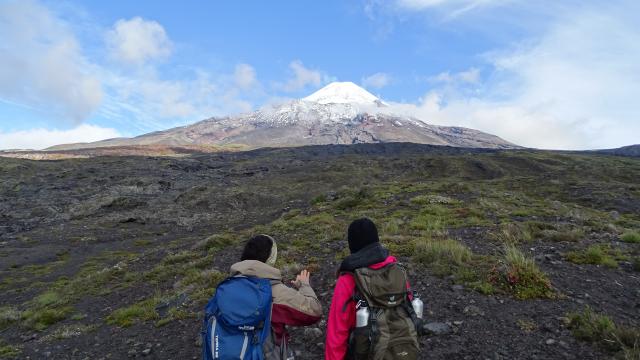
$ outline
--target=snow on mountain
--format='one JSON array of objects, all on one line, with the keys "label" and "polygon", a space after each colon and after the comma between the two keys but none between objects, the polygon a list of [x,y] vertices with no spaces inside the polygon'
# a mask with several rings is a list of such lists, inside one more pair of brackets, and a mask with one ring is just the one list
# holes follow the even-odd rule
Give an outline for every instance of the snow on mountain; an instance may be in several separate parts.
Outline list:
[{"label": "snow on mountain", "polygon": [[315,102],[321,104],[343,104],[347,103],[356,104],[368,104],[372,105],[380,102],[380,99],[352,82],[333,82],[301,100]]},{"label": "snow on mountain", "polygon": [[50,150],[57,150],[117,146],[146,145],[240,145],[248,148],[294,146],[326,144],[342,144],[388,142],[408,142],[465,147],[492,148],[512,148],[516,146],[496,136],[471,129],[431,125],[421,119],[393,113],[393,109],[372,94],[352,82],[333,82],[305,98],[277,105],[269,105],[253,112],[232,116],[211,118],[186,126],[146,134],[133,138],[112,139],[94,143],[55,146]]},{"label": "snow on mountain", "polygon": [[252,113],[240,116],[240,121],[248,121],[257,123],[267,126],[283,126],[297,124],[322,123],[326,124],[339,123],[347,123],[361,113],[376,113],[377,109],[386,106],[380,99],[352,82],[333,82],[303,99],[291,101],[283,104],[266,106]]}]

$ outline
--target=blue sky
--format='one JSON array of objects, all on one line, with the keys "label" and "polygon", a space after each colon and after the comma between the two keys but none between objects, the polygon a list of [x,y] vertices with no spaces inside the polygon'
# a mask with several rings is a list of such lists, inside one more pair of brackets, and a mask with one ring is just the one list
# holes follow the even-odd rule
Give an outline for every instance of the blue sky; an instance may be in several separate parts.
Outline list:
[{"label": "blue sky", "polygon": [[544,148],[577,149],[615,147],[640,142],[640,101],[640,27],[640,4],[635,1],[406,0],[302,1],[192,1],[170,2],[148,1],[92,1],[0,0],[0,148],[42,148],[58,143],[96,140],[116,136],[131,136],[194,122],[212,116],[233,114],[307,95],[332,81],[353,81],[392,104],[397,110],[435,124],[465,126],[489,132],[519,144]]}]

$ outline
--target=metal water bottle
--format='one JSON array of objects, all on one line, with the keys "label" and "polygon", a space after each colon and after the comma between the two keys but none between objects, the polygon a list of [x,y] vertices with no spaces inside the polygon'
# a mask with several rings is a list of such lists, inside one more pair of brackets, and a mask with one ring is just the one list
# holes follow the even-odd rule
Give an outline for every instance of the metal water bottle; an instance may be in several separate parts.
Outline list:
[{"label": "metal water bottle", "polygon": [[295,360],[295,355],[294,351],[290,348],[287,348],[286,351],[286,360]]},{"label": "metal water bottle", "polygon": [[370,313],[367,302],[363,300],[359,300],[356,306],[356,327],[359,327],[358,328],[367,326],[368,324]]},{"label": "metal water bottle", "polygon": [[417,318],[422,319],[423,317],[423,310],[424,306],[423,302],[419,297],[417,291],[413,291],[413,299],[411,302],[411,304],[415,313],[417,317]]}]

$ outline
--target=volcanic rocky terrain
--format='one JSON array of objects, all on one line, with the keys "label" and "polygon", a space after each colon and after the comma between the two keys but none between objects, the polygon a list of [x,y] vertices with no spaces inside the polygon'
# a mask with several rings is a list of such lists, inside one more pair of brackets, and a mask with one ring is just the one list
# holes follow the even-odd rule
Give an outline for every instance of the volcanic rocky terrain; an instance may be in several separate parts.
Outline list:
[{"label": "volcanic rocky terrain", "polygon": [[[638,359],[640,309],[640,159],[599,154],[462,148],[396,143],[262,149],[245,152],[189,153],[178,157],[114,156],[46,161],[0,158],[0,358],[39,359],[118,359],[140,357],[163,359],[197,359],[200,355],[199,341],[203,306],[238,255],[243,244],[252,234],[269,233],[279,242],[279,266],[290,280],[300,269],[307,268],[327,314],[337,267],[348,251],[345,236],[348,222],[365,215],[377,222],[382,241],[408,267],[412,284],[425,301],[429,335],[421,337],[423,359]],[[298,359],[322,359],[325,320],[313,327],[293,330],[293,341]]]}]

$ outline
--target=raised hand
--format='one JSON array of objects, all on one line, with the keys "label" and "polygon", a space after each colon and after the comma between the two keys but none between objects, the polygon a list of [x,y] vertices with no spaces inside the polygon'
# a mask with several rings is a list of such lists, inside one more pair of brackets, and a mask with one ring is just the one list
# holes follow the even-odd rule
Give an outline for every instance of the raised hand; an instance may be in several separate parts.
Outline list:
[{"label": "raised hand", "polygon": [[297,275],[295,281],[291,281],[292,285],[297,288],[299,288],[302,284],[306,284],[309,285],[310,273],[306,270],[302,270],[300,274]]},{"label": "raised hand", "polygon": [[296,282],[300,282],[308,285],[309,283],[310,275],[309,271],[305,270],[302,270],[300,274],[296,276]]}]

